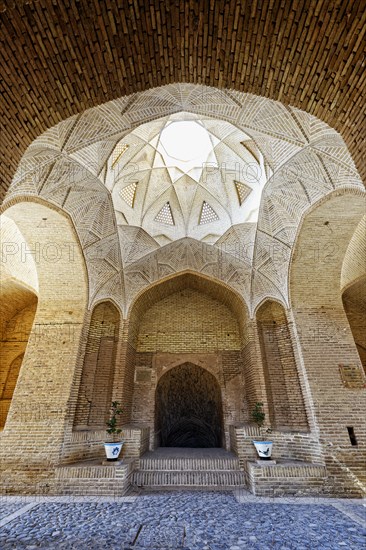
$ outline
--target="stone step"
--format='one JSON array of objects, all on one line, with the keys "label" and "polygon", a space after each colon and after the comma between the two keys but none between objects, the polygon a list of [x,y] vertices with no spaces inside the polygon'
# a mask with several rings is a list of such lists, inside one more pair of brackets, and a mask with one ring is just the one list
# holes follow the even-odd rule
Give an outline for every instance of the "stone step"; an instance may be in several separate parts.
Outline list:
[{"label": "stone step", "polygon": [[227,471],[240,471],[239,461],[236,457],[224,458],[146,458],[142,457],[139,461],[138,468],[139,470],[150,471],[162,470],[163,471],[203,471],[207,470],[214,471],[218,470]]},{"label": "stone step", "polygon": [[139,470],[134,472],[131,477],[131,482],[133,486],[140,487],[156,488],[163,487],[239,487],[245,485],[245,473],[237,470],[171,470]]},{"label": "stone step", "polygon": [[154,451],[146,452],[136,463],[136,469],[131,477],[132,484],[136,487],[149,489],[156,488],[172,488],[176,487],[185,488],[209,488],[240,487],[245,485],[245,474],[240,469],[239,459],[232,453],[220,448],[195,449],[183,448],[159,448]]}]

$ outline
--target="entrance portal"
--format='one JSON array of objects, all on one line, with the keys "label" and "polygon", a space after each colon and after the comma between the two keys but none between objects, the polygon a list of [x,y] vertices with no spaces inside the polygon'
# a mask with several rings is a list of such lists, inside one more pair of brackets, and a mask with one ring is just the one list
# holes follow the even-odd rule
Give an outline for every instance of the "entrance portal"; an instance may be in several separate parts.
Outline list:
[{"label": "entrance portal", "polygon": [[170,370],[160,379],[156,391],[156,412],[157,430],[160,435],[160,446],[165,447],[189,447],[197,448],[220,447],[222,443],[222,407],[220,387],[214,376],[204,369],[190,363],[185,363]]}]

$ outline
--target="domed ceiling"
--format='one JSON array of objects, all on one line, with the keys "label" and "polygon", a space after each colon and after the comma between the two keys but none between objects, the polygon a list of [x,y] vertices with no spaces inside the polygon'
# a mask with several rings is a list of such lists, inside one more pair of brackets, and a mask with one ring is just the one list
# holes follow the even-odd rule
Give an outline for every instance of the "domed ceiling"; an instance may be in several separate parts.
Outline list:
[{"label": "domed ceiling", "polygon": [[66,213],[74,224],[87,266],[90,308],[97,300],[114,299],[126,316],[135,297],[150,285],[179,273],[190,271],[220,281],[237,292],[245,300],[251,314],[263,299],[270,297],[289,304],[289,268],[299,229],[306,213],[320,201],[334,193],[358,193],[361,201],[364,188],[354,163],[341,136],[325,123],[303,111],[259,96],[183,83],[177,83],[114,100],[67,119],[38,137],[29,147],[21,160],[2,210],[16,202],[27,200],[42,201]]},{"label": "domed ceiling", "polygon": [[108,161],[105,176],[106,187],[111,191],[118,226],[128,225],[142,228],[161,245],[186,237],[213,243],[235,224],[257,221],[261,195],[266,179],[262,156],[249,136],[228,122],[182,112],[140,126],[119,141]]}]

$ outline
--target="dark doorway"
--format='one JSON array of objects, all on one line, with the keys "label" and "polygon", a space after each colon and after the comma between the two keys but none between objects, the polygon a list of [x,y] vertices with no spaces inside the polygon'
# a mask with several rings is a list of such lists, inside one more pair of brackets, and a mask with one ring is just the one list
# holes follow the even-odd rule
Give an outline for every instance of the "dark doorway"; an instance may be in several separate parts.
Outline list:
[{"label": "dark doorway", "polygon": [[220,447],[222,443],[222,408],[220,387],[214,376],[202,368],[190,363],[185,363],[168,371],[159,381],[156,392],[156,415],[157,429],[160,434],[160,446],[165,447],[186,447],[197,448]]}]

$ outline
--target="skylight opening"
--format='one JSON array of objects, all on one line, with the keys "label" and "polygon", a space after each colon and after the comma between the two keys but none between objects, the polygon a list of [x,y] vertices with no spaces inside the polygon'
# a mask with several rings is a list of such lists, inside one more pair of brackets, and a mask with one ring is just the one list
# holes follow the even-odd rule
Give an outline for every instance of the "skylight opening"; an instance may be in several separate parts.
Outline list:
[{"label": "skylight opening", "polygon": [[[116,209],[119,214],[118,223],[123,225],[127,223],[121,212],[128,216],[128,223],[141,227],[152,236],[158,235],[157,242],[162,246],[167,244],[166,232],[172,240],[189,236],[212,244],[232,225],[257,222],[261,195],[266,179],[261,154],[249,136],[229,123],[224,121],[181,111],[173,115],[148,122],[135,129],[117,143],[107,164],[106,185],[111,192]],[[117,175],[118,167],[131,167],[132,163],[139,170],[130,181],[123,177],[122,168]],[[257,153],[260,164],[254,159]]]},{"label": "skylight opening", "polygon": [[202,124],[196,121],[174,121],[168,123],[161,132],[158,146],[158,150],[164,159],[166,166],[175,166],[185,172],[195,166],[202,166],[206,161],[213,147],[209,134]]}]

